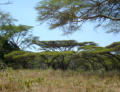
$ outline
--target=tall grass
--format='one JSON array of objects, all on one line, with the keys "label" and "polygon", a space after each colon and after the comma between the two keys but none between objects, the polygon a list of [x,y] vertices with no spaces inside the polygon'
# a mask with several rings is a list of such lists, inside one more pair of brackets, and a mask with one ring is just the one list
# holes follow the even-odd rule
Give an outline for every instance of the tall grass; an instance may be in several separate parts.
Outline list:
[{"label": "tall grass", "polygon": [[0,92],[120,92],[120,78],[119,74],[114,72],[110,73],[98,74],[100,73],[83,73],[71,71],[51,70],[52,69],[46,70],[14,70],[8,69],[4,71],[1,71],[0,74]]}]

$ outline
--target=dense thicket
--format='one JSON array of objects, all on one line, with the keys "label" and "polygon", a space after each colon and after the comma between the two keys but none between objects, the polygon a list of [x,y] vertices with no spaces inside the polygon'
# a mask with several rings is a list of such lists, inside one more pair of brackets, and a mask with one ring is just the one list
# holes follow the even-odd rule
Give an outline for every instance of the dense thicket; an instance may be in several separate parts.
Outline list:
[{"label": "dense thicket", "polygon": [[[60,52],[56,51],[45,51],[37,53],[21,51],[15,51],[5,55],[6,56],[4,56],[6,60],[5,62],[8,67],[13,67],[15,69],[23,68],[38,69],[45,69],[49,68],[58,69],[66,70],[69,69],[79,71],[103,71],[120,70],[120,55],[118,50],[116,52],[116,49],[120,48],[120,46],[119,42],[116,42],[108,46],[104,47],[100,47],[93,45],[88,45],[82,46],[77,50],[79,51],[64,51]],[[115,45],[113,44],[117,44],[117,46]]]}]

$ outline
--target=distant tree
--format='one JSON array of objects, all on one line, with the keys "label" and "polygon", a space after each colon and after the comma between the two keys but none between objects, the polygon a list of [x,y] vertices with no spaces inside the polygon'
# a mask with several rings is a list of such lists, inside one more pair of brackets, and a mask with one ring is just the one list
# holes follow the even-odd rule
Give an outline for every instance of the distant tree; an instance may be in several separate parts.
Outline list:
[{"label": "distant tree", "polygon": [[71,51],[76,47],[78,47],[86,45],[90,45],[91,43],[91,45],[95,43],[91,42],[86,42],[80,43],[74,40],[58,40],[54,41],[34,41],[33,43],[39,46],[40,46],[41,51],[42,50],[53,51]]},{"label": "distant tree", "polygon": [[40,46],[41,51],[42,50],[51,51],[69,51],[73,49],[74,47],[80,45],[74,40],[57,40],[55,41],[34,41],[33,43],[39,46]]},{"label": "distant tree", "polygon": [[38,22],[39,20],[42,24],[45,21],[49,22],[51,30],[52,29],[59,27],[61,28],[67,29],[67,32],[72,32],[79,29],[81,25],[85,22],[89,21],[93,21],[95,20],[100,23],[97,25],[99,26],[103,24],[109,24],[107,25],[115,24],[112,26],[108,27],[109,29],[110,27],[109,32],[120,32],[120,0],[43,0],[39,2],[36,8],[38,12]]}]

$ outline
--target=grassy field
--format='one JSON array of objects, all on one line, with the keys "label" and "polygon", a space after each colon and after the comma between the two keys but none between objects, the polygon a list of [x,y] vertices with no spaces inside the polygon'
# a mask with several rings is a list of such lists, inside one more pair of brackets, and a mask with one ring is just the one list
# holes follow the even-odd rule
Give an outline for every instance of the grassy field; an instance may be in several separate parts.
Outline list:
[{"label": "grassy field", "polygon": [[117,73],[97,74],[85,73],[81,73],[70,71],[64,71],[66,72],[59,70],[50,70],[52,69],[46,70],[10,70],[10,69],[3,72],[1,70],[0,75],[0,92],[120,92],[120,77]]}]

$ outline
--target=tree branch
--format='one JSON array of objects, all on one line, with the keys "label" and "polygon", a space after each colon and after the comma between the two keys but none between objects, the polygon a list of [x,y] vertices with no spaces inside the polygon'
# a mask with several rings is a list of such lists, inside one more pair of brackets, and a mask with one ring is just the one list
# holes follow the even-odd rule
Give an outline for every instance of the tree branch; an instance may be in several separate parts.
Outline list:
[{"label": "tree branch", "polygon": [[81,18],[86,20],[90,19],[101,18],[105,18],[116,21],[120,21],[120,18],[115,18],[103,15],[95,15],[97,16],[87,17],[83,17]]}]

